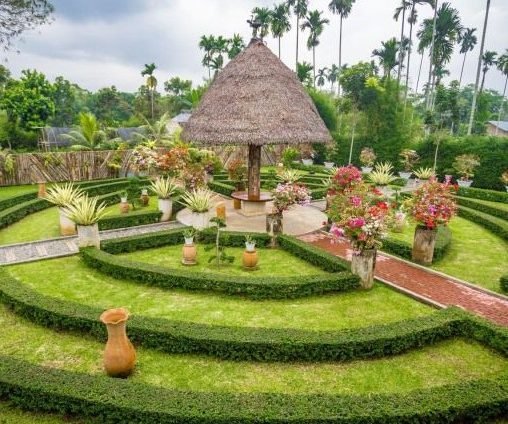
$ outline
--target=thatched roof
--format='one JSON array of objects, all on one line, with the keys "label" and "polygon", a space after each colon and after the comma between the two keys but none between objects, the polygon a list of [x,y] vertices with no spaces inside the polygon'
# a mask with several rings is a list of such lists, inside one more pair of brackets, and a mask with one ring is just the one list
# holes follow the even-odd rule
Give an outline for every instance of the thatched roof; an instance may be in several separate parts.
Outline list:
[{"label": "thatched roof", "polygon": [[182,139],[202,144],[253,144],[257,145],[272,144],[326,143],[331,141],[331,136],[309,96],[293,71],[286,66],[260,40],[252,40],[248,47],[229,63],[219,74],[203,97],[201,102],[186,124],[182,133]]}]

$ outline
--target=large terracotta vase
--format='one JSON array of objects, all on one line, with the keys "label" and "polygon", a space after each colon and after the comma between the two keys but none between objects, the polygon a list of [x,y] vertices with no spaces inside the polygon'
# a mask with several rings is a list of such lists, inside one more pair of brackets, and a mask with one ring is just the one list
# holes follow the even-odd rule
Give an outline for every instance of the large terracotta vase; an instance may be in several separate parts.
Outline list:
[{"label": "large terracotta vase", "polygon": [[423,227],[417,227],[415,231],[413,246],[412,251],[412,260],[417,263],[424,265],[428,265],[432,264],[434,249],[436,241],[437,231],[436,229],[430,229]]},{"label": "large terracotta vase", "polygon": [[196,246],[193,242],[193,239],[186,239],[185,243],[182,250],[182,263],[185,265],[194,265],[198,262],[196,261],[197,255],[197,250]]},{"label": "large terracotta vase", "polygon": [[126,325],[129,315],[128,311],[123,308],[118,308],[114,309],[110,309],[102,313],[100,317],[101,321],[107,326],[108,338],[104,354],[104,367],[107,374],[112,377],[119,377],[124,378],[130,375],[134,368],[136,360],[136,352],[126,333]]},{"label": "large terracotta vase", "polygon": [[356,275],[360,276],[361,284],[362,288],[367,289],[371,289],[373,285],[374,281],[374,273],[376,258],[376,249],[366,249],[353,253],[351,265],[351,272]]},{"label": "large terracotta vase", "polygon": [[45,198],[46,196],[46,183],[44,182],[39,182],[38,185],[38,198]]},{"label": "large terracotta vase", "polygon": [[252,270],[257,268],[258,260],[259,262],[258,252],[255,250],[252,251],[246,250],[243,252],[242,263],[244,268],[248,270]]},{"label": "large terracotta vase", "polygon": [[60,235],[65,236],[69,236],[74,235],[77,233],[76,228],[76,224],[63,212],[64,208],[59,208]]}]

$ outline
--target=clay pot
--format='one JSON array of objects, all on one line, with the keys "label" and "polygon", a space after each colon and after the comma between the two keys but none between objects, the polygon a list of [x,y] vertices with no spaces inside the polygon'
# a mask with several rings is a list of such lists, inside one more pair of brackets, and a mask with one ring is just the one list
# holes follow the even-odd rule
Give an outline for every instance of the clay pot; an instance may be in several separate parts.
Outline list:
[{"label": "clay pot", "polygon": [[367,289],[371,289],[373,285],[374,281],[374,272],[376,257],[376,249],[366,249],[361,251],[353,253],[352,257],[351,268],[351,272],[356,275],[360,276],[361,284],[362,288]]},{"label": "clay pot", "polygon": [[241,209],[241,200],[239,199],[233,199],[233,205],[234,209],[239,210]]},{"label": "clay pot", "polygon": [[224,202],[219,202],[216,206],[216,216],[217,218],[226,219],[226,206]]},{"label": "clay pot", "polygon": [[142,206],[148,206],[149,202],[149,196],[146,190],[143,190],[140,198],[140,202]]},{"label": "clay pot", "polygon": [[251,251],[244,250],[242,260],[243,266],[244,268],[249,269],[255,269],[257,266],[259,259],[257,250]]},{"label": "clay pot", "polygon": [[128,213],[130,209],[130,208],[129,204],[125,198],[125,201],[122,197],[120,204],[120,212],[123,214]]},{"label": "clay pot", "polygon": [[109,376],[125,378],[131,374],[134,368],[136,360],[136,352],[126,333],[126,325],[129,315],[128,311],[124,308],[108,309],[100,315],[100,320],[107,326],[108,338],[103,358],[105,371]]},{"label": "clay pot", "polygon": [[40,182],[42,183],[38,183],[38,198],[45,198],[46,196],[46,183],[44,182]]},{"label": "clay pot", "polygon": [[412,260],[417,263],[424,265],[428,265],[432,264],[433,256],[437,233],[437,229],[428,229],[424,227],[417,227],[415,231],[413,246],[412,251]]},{"label": "clay pot", "polygon": [[69,218],[64,214],[63,209],[64,208],[59,208],[60,235],[65,236],[69,236],[74,235],[77,233],[76,228],[76,224]]},{"label": "clay pot", "polygon": [[185,243],[182,250],[182,263],[185,265],[195,265],[196,263],[197,253],[197,249],[195,244],[194,243],[190,244]]}]

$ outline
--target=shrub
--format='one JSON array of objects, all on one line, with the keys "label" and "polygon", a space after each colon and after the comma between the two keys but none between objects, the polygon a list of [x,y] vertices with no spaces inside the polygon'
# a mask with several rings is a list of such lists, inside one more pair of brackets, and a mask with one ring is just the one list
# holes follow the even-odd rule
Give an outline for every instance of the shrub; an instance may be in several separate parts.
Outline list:
[{"label": "shrub", "polygon": [[501,291],[508,293],[508,274],[507,274],[500,277],[500,285]]},{"label": "shrub", "polygon": [[464,206],[468,208],[474,209],[485,213],[508,221],[508,210],[501,207],[496,207],[496,205],[492,205],[484,203],[480,200],[473,199],[469,198],[457,197],[457,202],[460,206]]},{"label": "shrub", "polygon": [[504,240],[508,240],[508,222],[504,220],[482,212],[462,206],[458,210],[458,216],[469,220],[491,231],[498,236],[504,239]]},{"label": "shrub", "polygon": [[3,228],[11,224],[20,220],[26,216],[35,212],[43,210],[48,208],[53,205],[44,199],[39,199],[35,198],[37,199],[30,200],[11,207],[0,212],[0,228]]},{"label": "shrub", "polygon": [[38,191],[33,191],[35,192],[31,192],[14,196],[0,200],[0,211],[7,209],[25,202],[37,199],[38,195]]},{"label": "shrub", "polygon": [[99,220],[99,231],[116,229],[150,224],[157,223],[162,215],[161,211],[152,211],[148,212],[140,211],[135,211],[125,215],[117,216],[105,217]]},{"label": "shrub", "polygon": [[497,202],[504,203],[508,203],[508,193],[504,192],[475,188],[459,187],[458,190],[457,195],[461,197],[475,198],[476,199]]},{"label": "shrub", "polygon": [[208,187],[213,191],[220,194],[230,197],[233,192],[235,191],[235,187],[224,182],[218,181],[217,182],[214,177],[214,181],[208,183]]}]

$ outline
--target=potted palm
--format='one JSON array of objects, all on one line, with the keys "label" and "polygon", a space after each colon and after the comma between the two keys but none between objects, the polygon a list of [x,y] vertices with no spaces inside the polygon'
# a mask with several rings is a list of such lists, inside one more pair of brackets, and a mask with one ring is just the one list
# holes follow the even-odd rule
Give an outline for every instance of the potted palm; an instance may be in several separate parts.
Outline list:
[{"label": "potted palm", "polygon": [[51,203],[57,206],[59,211],[60,233],[63,236],[76,235],[76,224],[64,214],[64,209],[71,204],[77,199],[83,196],[84,192],[80,189],[76,188],[72,183],[67,183],[63,185],[57,185],[49,189],[46,194],[45,199]]},{"label": "potted palm", "polygon": [[421,167],[413,171],[414,176],[415,175],[416,179],[415,184],[416,186],[420,186],[422,184],[435,177],[435,173],[432,167]]},{"label": "potted palm", "polygon": [[480,159],[477,155],[471,154],[464,154],[456,157],[452,165],[459,174],[461,178],[456,181],[460,187],[470,187],[473,181],[471,177],[474,177],[474,171],[480,164]]},{"label": "potted palm", "polygon": [[309,166],[313,164],[313,160],[315,155],[314,151],[310,145],[304,145],[302,146],[301,147],[301,159],[303,164],[307,166]]},{"label": "potted palm", "polygon": [[373,149],[369,147],[364,147],[361,151],[360,156],[359,158],[362,165],[362,172],[367,174],[371,172],[372,170],[377,157]]},{"label": "potted palm", "polygon": [[393,193],[387,186],[397,178],[391,172],[393,168],[392,163],[387,162],[376,164],[374,170],[368,175],[369,179],[384,195],[389,196]]},{"label": "potted palm", "polygon": [[201,230],[209,227],[209,210],[210,210],[214,193],[208,189],[204,188],[198,188],[186,193],[182,196],[181,200],[190,210],[192,214],[191,219],[192,226],[198,230]]},{"label": "potted palm", "polygon": [[333,151],[333,147],[328,145],[325,151],[325,156],[324,165],[326,169],[332,169],[335,165],[332,159]]},{"label": "potted palm", "polygon": [[100,242],[98,225],[98,221],[107,214],[105,202],[98,204],[98,197],[89,198],[87,194],[75,199],[75,201],[64,208],[63,213],[69,218],[77,224],[78,240],[79,247],[87,247],[92,246],[100,248]]},{"label": "potted palm", "polygon": [[251,235],[245,235],[245,250],[243,253],[242,259],[243,267],[248,270],[256,269],[259,259],[258,254],[256,250],[256,242]]},{"label": "potted palm", "polygon": [[148,190],[146,187],[141,189],[140,204],[144,207],[148,206],[150,198],[149,199]]},{"label": "potted palm", "polygon": [[172,201],[171,197],[177,192],[178,187],[173,179],[160,177],[155,180],[151,182],[151,190],[157,195],[158,199],[158,205],[159,209],[162,213],[161,222],[165,222],[170,220],[172,213]]},{"label": "potted palm", "polygon": [[182,264],[187,265],[194,265],[198,262],[196,260],[197,254],[197,250],[196,246],[194,242],[194,238],[196,234],[196,230],[194,228],[190,227],[183,232],[184,240],[185,242],[182,251]]},{"label": "potted palm", "polygon": [[123,213],[128,213],[130,208],[129,206],[128,199],[128,194],[126,190],[122,190],[124,191],[120,192],[120,212]]},{"label": "potted palm", "polygon": [[404,171],[399,172],[399,176],[408,181],[411,176],[413,168],[419,160],[419,156],[416,151],[409,149],[404,149],[399,154],[400,158],[400,162],[402,163]]}]

